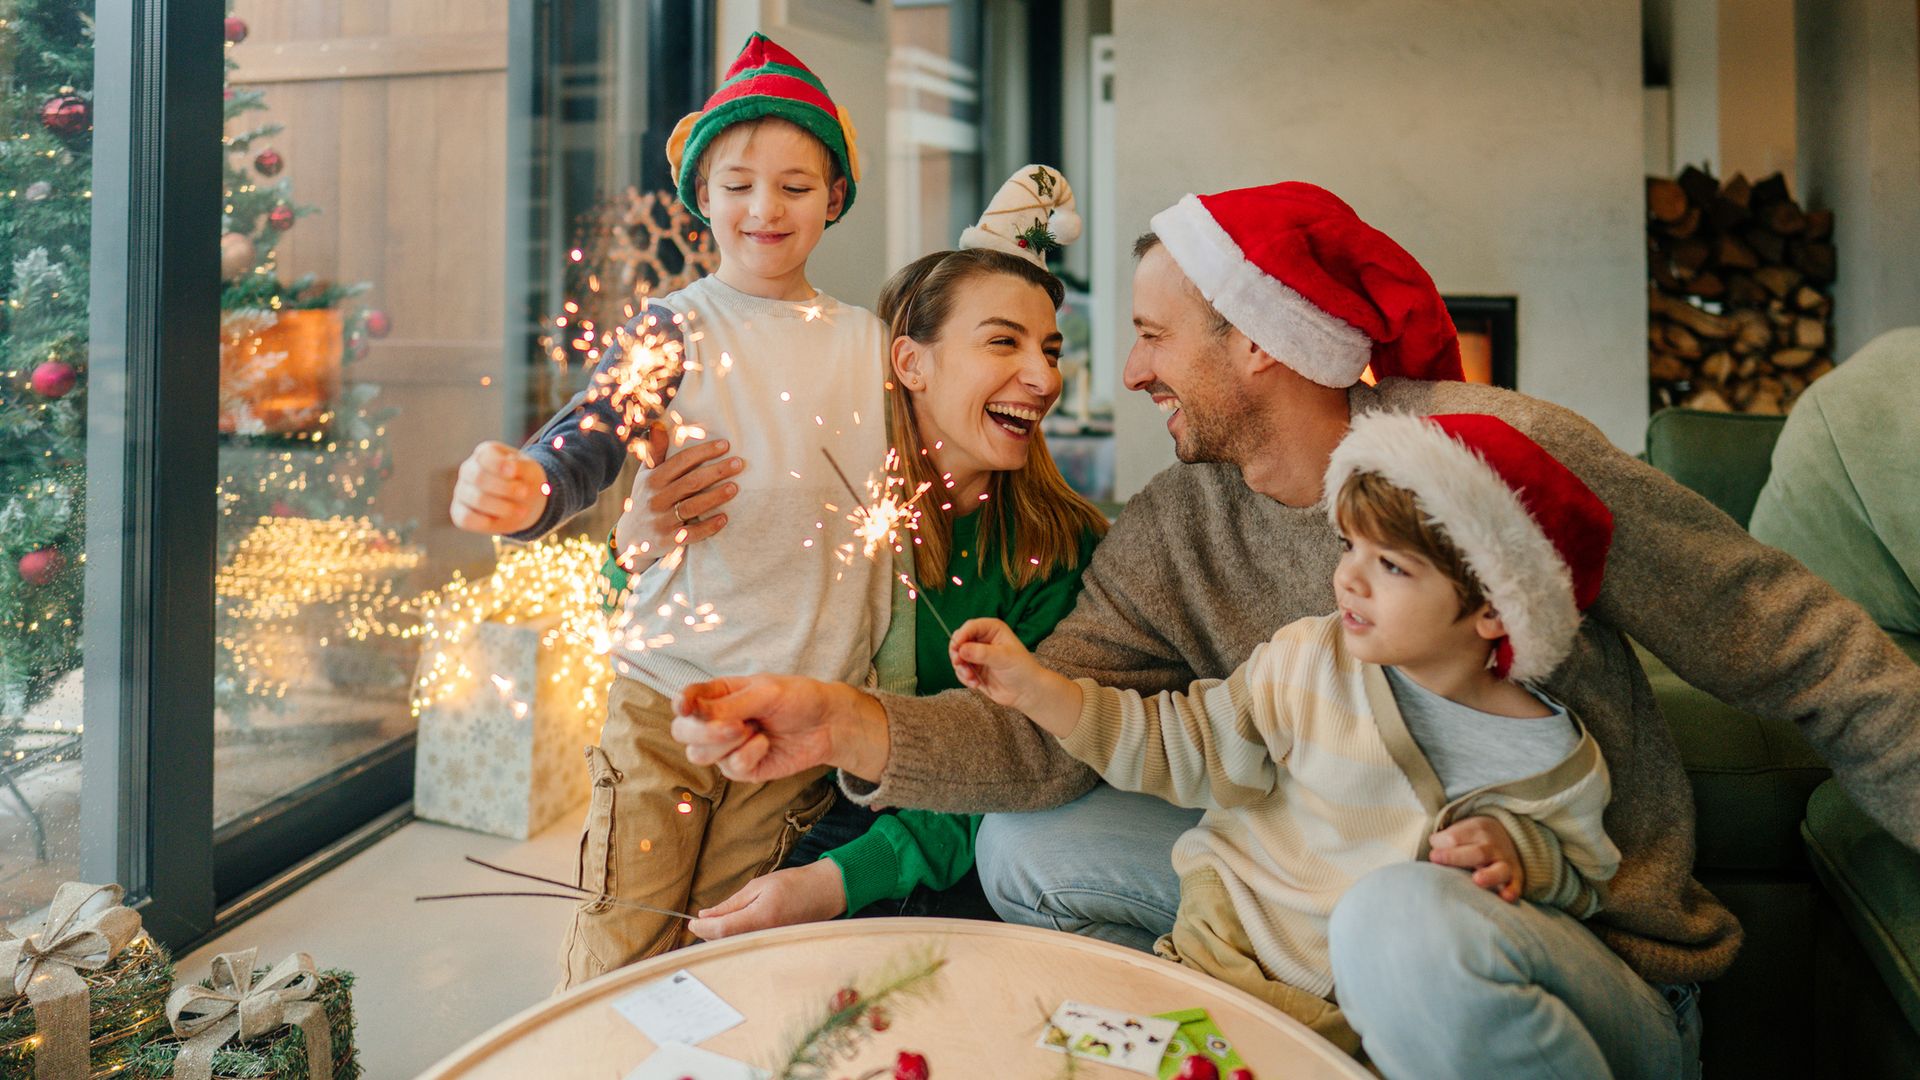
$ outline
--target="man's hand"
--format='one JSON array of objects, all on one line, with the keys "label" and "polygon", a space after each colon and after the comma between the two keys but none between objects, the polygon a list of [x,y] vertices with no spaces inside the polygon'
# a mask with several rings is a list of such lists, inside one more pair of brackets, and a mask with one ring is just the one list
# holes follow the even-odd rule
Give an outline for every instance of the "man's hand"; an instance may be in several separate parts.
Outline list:
[{"label": "man's hand", "polygon": [[490,441],[479,444],[459,468],[450,509],[451,523],[464,531],[501,535],[522,532],[539,520],[546,507],[550,492],[544,469],[533,458],[503,443]]},{"label": "man's hand", "polygon": [[689,686],[679,697],[670,730],[673,738],[686,745],[688,760],[699,765],[718,765],[724,776],[737,781],[760,782],[794,775],[826,764],[866,779],[877,782],[885,768],[888,745],[886,713],[875,699],[849,686],[797,676],[757,675],[723,678]]},{"label": "man's hand", "polygon": [[1492,817],[1473,815],[1431,835],[1429,859],[1433,863],[1471,870],[1474,885],[1493,891],[1502,899],[1510,903],[1519,900],[1524,888],[1524,879],[1517,850],[1505,827]]},{"label": "man's hand", "polygon": [[688,925],[692,933],[703,940],[713,940],[768,928],[835,918],[846,909],[845,886],[838,865],[826,858],[809,865],[783,869],[752,879],[735,894],[714,907],[702,909]]}]

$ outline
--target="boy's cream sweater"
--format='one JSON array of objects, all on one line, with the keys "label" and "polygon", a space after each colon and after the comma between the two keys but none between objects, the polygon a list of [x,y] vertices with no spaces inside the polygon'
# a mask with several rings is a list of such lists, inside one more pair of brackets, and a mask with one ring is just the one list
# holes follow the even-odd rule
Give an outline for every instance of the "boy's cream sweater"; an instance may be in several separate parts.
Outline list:
[{"label": "boy's cream sweater", "polygon": [[1602,886],[1617,870],[1621,856],[1601,826],[1610,791],[1606,767],[1595,741],[1582,730],[1574,751],[1545,772],[1445,799],[1440,780],[1409,732],[1381,667],[1356,660],[1348,651],[1336,615],[1301,619],[1280,629],[1226,679],[1196,681],[1187,692],[1167,691],[1148,698],[1083,679],[1083,713],[1063,746],[1114,785],[1209,811],[1173,848],[1173,865],[1183,880],[1203,868],[1218,874],[1263,968],[1279,981],[1323,997],[1334,988],[1325,934],[1333,906],[1353,883],[1376,868],[1426,857],[1429,835],[1457,820],[1480,814],[1496,817],[1514,837],[1527,872],[1526,896],[1585,917],[1600,908]]}]

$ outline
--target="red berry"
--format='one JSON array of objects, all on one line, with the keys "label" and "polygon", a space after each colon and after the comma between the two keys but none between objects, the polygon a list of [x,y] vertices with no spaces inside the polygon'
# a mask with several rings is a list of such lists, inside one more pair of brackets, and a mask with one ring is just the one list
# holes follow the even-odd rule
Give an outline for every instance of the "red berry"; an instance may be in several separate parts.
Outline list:
[{"label": "red berry", "polygon": [[902,1050],[897,1057],[893,1074],[893,1080],[927,1080],[930,1076],[930,1068],[925,1057],[919,1054]]},{"label": "red berry", "polygon": [[882,1006],[876,1005],[870,1008],[864,1018],[868,1026],[877,1033],[886,1031],[891,1025],[890,1017]]},{"label": "red berry", "polygon": [[1254,1080],[1254,1076],[1250,1069],[1243,1067],[1232,1069],[1228,1076],[1228,1080]]},{"label": "red berry", "polygon": [[832,996],[830,1007],[832,1012],[838,1013],[850,1009],[860,1001],[860,993],[854,987],[842,987]]},{"label": "red berry", "polygon": [[1030,247],[1028,241],[1023,237],[1021,238],[1017,238],[1017,243],[1019,247],[1024,248]]},{"label": "red berry", "polygon": [[1218,1068],[1211,1059],[1203,1055],[1196,1054],[1186,1058],[1174,1080],[1218,1080],[1219,1073]]}]

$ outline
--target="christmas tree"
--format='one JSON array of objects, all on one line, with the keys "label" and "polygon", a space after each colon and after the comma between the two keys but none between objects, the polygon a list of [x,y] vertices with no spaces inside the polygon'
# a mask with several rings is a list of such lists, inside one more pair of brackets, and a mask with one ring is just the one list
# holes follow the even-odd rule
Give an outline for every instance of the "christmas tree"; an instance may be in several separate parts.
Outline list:
[{"label": "christmas tree", "polygon": [[[351,380],[352,364],[365,355],[368,339],[387,333],[387,317],[374,309],[339,310],[369,286],[323,282],[314,273],[283,280],[277,251],[283,237],[317,209],[295,202],[284,156],[270,144],[284,127],[250,115],[268,109],[263,91],[231,86],[239,65],[234,53],[249,32],[244,20],[229,13],[225,26],[229,86],[225,92],[220,419],[219,546],[221,568],[216,581],[216,701],[229,720],[241,720],[254,705],[282,702],[290,688],[313,679],[314,648],[331,646],[330,669],[340,671],[339,644],[355,617],[385,610],[410,560],[395,555],[402,538],[376,521],[374,498],[391,469],[385,435],[393,413],[371,408],[379,387]],[[269,549],[302,562],[307,573],[363,583],[358,590],[304,588],[296,576],[261,582],[239,571],[249,552]],[[373,676],[395,687],[404,686],[404,672]]]},{"label": "christmas tree", "polygon": [[0,393],[0,727],[15,722],[80,662],[90,233],[93,21],[69,0],[0,0],[0,141]]}]

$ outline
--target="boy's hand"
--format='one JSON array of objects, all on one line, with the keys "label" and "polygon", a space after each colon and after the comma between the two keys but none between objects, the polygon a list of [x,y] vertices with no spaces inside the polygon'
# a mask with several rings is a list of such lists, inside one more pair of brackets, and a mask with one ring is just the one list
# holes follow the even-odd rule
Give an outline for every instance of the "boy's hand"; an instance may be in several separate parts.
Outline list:
[{"label": "boy's hand", "polygon": [[1471,870],[1473,883],[1496,893],[1502,899],[1510,903],[1519,900],[1524,888],[1524,881],[1518,852],[1507,830],[1494,818],[1473,815],[1431,835],[1429,859],[1433,863]]},{"label": "boy's hand", "polygon": [[1023,701],[1037,680],[1035,675],[1046,673],[1007,624],[999,619],[980,618],[967,621],[954,634],[950,642],[950,657],[961,685],[978,690],[999,705],[1022,709]]},{"label": "boy's hand", "polygon": [[668,425],[655,423],[649,432],[645,462],[649,466],[636,474],[625,509],[616,526],[614,544],[622,565],[629,570],[645,566],[680,545],[696,543],[716,535],[728,522],[727,514],[714,512],[738,493],[738,484],[732,480],[745,467],[740,457],[723,457],[731,447],[726,440],[703,442],[669,454]]},{"label": "boy's hand", "polygon": [[502,535],[520,532],[537,523],[546,507],[550,492],[544,469],[533,458],[502,442],[482,442],[460,466],[450,508],[451,523],[465,531]]},{"label": "boy's hand", "polygon": [[786,868],[753,879],[721,904],[696,912],[700,917],[689,922],[690,932],[704,940],[713,940],[768,928],[835,918],[845,910],[846,896],[840,870],[831,860],[822,859],[810,865]]}]

